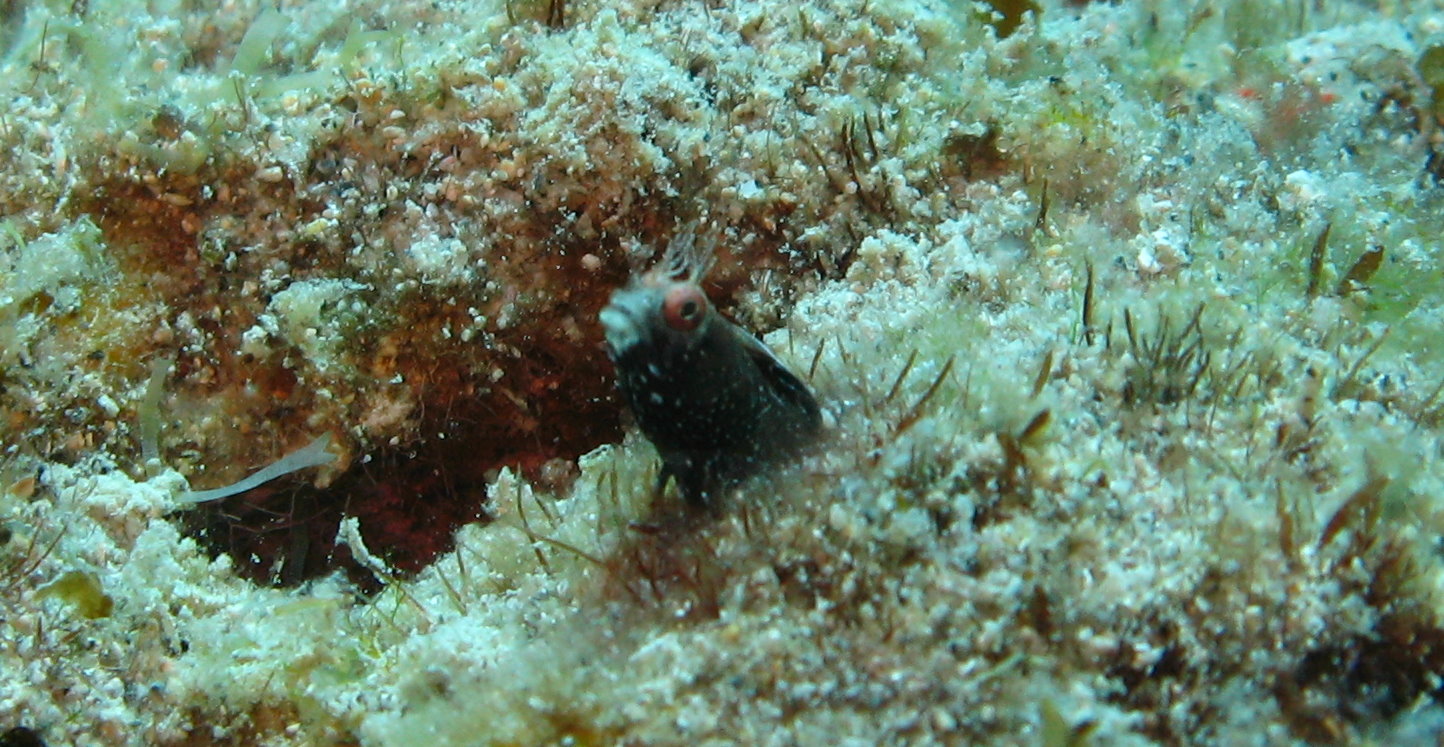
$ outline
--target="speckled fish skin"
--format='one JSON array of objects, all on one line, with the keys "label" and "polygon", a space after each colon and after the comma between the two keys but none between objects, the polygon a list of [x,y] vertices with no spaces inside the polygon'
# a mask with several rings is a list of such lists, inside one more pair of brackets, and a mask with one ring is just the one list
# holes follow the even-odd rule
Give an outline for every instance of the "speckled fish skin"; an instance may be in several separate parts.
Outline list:
[{"label": "speckled fish skin", "polygon": [[[820,427],[820,408],[805,384],[789,371],[763,343],[716,312],[695,281],[697,273],[678,279],[656,269],[615,292],[601,316],[620,391],[643,432],[656,448],[664,462],[658,487],[675,477],[681,496],[695,504],[706,504],[724,487],[744,477],[775,456],[788,453],[815,435]],[[667,313],[669,298],[697,304],[694,329],[679,328],[677,315]]]}]

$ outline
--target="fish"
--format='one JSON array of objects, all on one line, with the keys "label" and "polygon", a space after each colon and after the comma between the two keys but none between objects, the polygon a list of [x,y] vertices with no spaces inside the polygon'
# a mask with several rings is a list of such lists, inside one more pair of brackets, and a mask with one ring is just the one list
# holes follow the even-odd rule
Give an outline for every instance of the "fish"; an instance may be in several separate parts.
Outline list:
[{"label": "fish", "polygon": [[675,480],[680,495],[691,505],[714,505],[721,493],[781,457],[792,454],[818,435],[822,420],[819,404],[810,389],[759,339],[722,315],[705,294],[700,284],[711,264],[712,253],[701,251],[693,234],[683,233],[673,238],[660,262],[615,291],[599,316],[609,357],[614,365],[618,390],[644,436],[652,443],[663,462],[656,488],[662,495],[669,480]]}]

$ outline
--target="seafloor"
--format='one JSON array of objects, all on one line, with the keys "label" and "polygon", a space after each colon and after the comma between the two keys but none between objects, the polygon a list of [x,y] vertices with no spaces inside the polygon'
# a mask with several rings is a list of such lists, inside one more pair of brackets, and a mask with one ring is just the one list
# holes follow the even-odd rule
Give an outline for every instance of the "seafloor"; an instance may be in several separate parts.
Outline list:
[{"label": "seafloor", "polygon": [[[0,1],[0,357],[0,744],[172,745],[775,744],[1426,744],[1443,734],[1444,322],[1444,4],[1379,1],[993,2],[850,0],[396,0],[242,3]],[[653,490],[658,466],[616,396],[596,316],[609,294],[683,232],[716,249],[707,294],[811,383],[825,409],[824,434],[803,454],[701,509]],[[283,477],[221,499],[195,500],[267,466]]]}]

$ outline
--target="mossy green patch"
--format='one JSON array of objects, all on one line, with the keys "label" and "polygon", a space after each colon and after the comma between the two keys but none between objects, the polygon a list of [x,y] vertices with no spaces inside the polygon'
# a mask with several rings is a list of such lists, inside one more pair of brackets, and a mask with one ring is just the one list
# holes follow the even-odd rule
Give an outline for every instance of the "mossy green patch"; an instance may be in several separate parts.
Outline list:
[{"label": "mossy green patch", "polygon": [[69,604],[82,616],[88,619],[95,619],[107,617],[111,614],[114,604],[112,597],[105,592],[97,576],[91,571],[71,570],[38,590],[36,594],[43,598],[57,598]]}]

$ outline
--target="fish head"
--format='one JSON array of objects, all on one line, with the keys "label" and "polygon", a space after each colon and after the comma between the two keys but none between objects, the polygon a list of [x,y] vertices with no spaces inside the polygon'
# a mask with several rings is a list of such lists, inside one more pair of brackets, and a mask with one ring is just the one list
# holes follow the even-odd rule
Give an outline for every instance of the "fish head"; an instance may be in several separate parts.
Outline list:
[{"label": "fish head", "polygon": [[677,279],[658,274],[650,274],[614,292],[609,302],[600,315],[609,354],[614,361],[639,355],[648,359],[671,359],[695,348],[710,332],[715,323],[716,311],[699,285],[689,279]]}]

